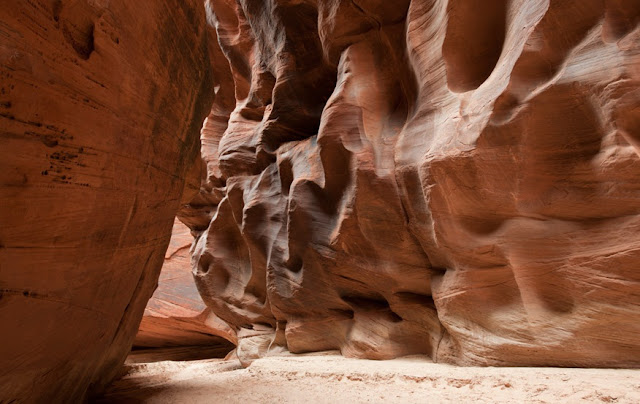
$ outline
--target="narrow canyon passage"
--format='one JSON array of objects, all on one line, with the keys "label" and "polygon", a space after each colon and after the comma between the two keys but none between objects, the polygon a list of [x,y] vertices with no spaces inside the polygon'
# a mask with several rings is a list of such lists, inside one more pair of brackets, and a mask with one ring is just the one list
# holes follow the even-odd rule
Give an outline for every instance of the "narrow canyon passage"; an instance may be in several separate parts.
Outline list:
[{"label": "narrow canyon passage", "polygon": [[149,362],[167,360],[194,360],[214,358],[224,358],[235,346],[230,342],[216,335],[216,329],[206,324],[209,312],[199,294],[193,279],[191,268],[190,249],[193,239],[188,228],[176,218],[172,231],[172,236],[164,260],[157,287],[147,305],[136,336],[133,342],[132,352],[125,363],[141,361]]},{"label": "narrow canyon passage", "polygon": [[[640,5],[637,0],[190,0],[121,1],[107,0],[8,0],[0,9],[0,298],[0,402],[79,402],[140,376],[210,365],[215,377],[259,377],[260,364],[271,364],[265,383],[284,366],[328,366],[335,361],[392,372],[393,362],[369,362],[419,355],[424,371],[470,373],[491,391],[493,370],[464,366],[601,368],[600,377],[633,377],[640,364]],[[577,371],[568,378],[593,391],[586,394],[549,389],[570,399],[634,401],[637,384],[625,382],[606,394]],[[343,356],[330,359],[285,359],[327,350]],[[209,361],[149,364],[162,359],[205,359]],[[528,397],[536,387],[527,381],[518,393]],[[532,369],[521,373],[535,378],[548,370]],[[443,401],[452,386],[440,385]]]}]

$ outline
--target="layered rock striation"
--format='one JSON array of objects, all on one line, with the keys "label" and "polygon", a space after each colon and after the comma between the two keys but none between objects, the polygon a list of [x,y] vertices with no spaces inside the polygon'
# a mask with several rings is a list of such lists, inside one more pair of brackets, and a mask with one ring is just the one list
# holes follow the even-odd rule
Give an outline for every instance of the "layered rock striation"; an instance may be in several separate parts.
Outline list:
[{"label": "layered rock striation", "polygon": [[530,365],[623,367],[640,365],[640,181],[640,3],[633,0],[429,0],[381,1],[208,0],[206,4],[209,21],[216,29],[219,47],[213,49],[218,95],[201,135],[207,170],[199,195],[179,214],[195,233],[194,272],[198,289],[212,312],[208,322],[238,346],[237,354],[245,363],[276,348],[299,352],[339,349],[345,356],[380,359],[421,352],[439,361],[466,365]]},{"label": "layered rock striation", "polygon": [[208,31],[203,4],[198,1],[170,0],[136,1],[80,0],[8,0],[0,6],[0,322],[0,402],[80,402],[89,390],[98,390],[118,373],[133,341],[146,304],[154,290],[170,237],[173,220],[179,206],[194,196],[185,190],[185,179],[190,171],[198,172],[199,131],[211,105],[215,91],[210,64]]}]

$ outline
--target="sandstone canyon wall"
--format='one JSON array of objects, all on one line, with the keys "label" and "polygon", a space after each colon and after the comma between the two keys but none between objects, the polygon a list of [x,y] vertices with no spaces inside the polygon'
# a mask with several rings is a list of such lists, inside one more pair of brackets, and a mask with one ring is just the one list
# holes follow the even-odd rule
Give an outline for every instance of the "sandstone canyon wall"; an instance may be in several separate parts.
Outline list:
[{"label": "sandstone canyon wall", "polygon": [[[113,379],[130,347],[164,260],[175,212],[196,236],[191,260],[197,287],[208,308],[199,318],[213,333],[235,343],[242,362],[281,348],[297,353],[338,348],[346,356],[381,359],[415,353],[427,354],[437,361],[469,365],[640,366],[640,3],[634,0],[211,0],[201,1],[9,0],[0,7],[0,325],[0,399],[30,401],[63,398],[74,402]],[[198,131],[209,113],[201,134],[203,167],[198,156]]]},{"label": "sandstone canyon wall", "polygon": [[194,272],[198,288],[213,313],[207,321],[238,346],[237,354],[245,363],[276,348],[299,352],[339,349],[346,356],[381,359],[421,352],[439,361],[466,365],[640,366],[640,4],[635,0],[210,0],[206,2],[209,21],[216,27],[219,47],[214,49],[214,76],[221,78],[217,97],[201,136],[207,172],[199,195],[179,215],[195,231]]},{"label": "sandstone canyon wall", "polygon": [[5,0],[0,7],[0,302],[0,402],[79,402],[89,388],[98,389],[116,375],[130,348],[146,304],[155,287],[178,206],[193,197],[184,193],[187,173],[199,170],[199,131],[213,100],[215,85],[210,69],[209,44],[203,2],[179,0],[129,1],[90,0]]}]

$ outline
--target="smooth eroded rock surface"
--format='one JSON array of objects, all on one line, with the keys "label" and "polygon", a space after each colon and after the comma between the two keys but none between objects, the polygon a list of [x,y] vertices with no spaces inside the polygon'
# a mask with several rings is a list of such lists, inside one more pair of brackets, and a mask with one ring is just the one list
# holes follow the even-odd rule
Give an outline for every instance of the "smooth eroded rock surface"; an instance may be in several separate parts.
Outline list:
[{"label": "smooth eroded rock surface", "polygon": [[114,377],[129,351],[146,304],[154,290],[171,233],[172,221],[182,201],[186,176],[198,157],[198,134],[214,95],[204,6],[199,1],[165,0],[139,2],[99,0],[8,0],[0,8],[0,211],[0,402],[79,402],[89,389],[98,390]]},{"label": "smooth eroded rock surface", "polygon": [[220,48],[214,50],[216,77],[224,78],[202,134],[207,173],[200,194],[180,216],[197,234],[194,252],[197,285],[224,336],[238,345],[237,354],[244,364],[274,348],[300,352],[338,349],[346,356],[381,359],[416,353],[428,354],[437,361],[469,365],[522,365],[628,367],[640,366],[640,28],[640,2],[591,0],[454,0],[358,1],[208,0],[206,5],[211,23],[216,27]]}]

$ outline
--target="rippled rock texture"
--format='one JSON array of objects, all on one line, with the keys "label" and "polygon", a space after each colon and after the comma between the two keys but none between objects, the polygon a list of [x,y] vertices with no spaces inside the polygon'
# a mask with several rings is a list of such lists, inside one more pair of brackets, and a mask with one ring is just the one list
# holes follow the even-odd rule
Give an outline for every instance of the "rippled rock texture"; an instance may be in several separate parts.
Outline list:
[{"label": "rippled rock texture", "polygon": [[200,1],[170,0],[136,1],[80,0],[5,0],[0,7],[0,294],[0,402],[80,402],[89,387],[98,389],[116,375],[130,348],[146,304],[154,290],[170,237],[173,220],[180,204],[194,197],[184,194],[185,178],[198,157],[198,133],[212,103],[215,88],[210,69],[209,46],[204,7]]},{"label": "rippled rock texture", "polygon": [[198,288],[214,314],[209,321],[238,346],[238,355],[245,363],[276,348],[299,352],[339,349],[345,356],[381,359],[416,353],[428,354],[437,361],[468,365],[640,366],[640,37],[638,0],[350,0],[208,0],[206,5],[210,22],[216,27],[220,48],[215,50],[215,76],[219,78],[218,95],[201,137],[208,171],[200,193],[180,216],[196,233],[194,268]]}]

